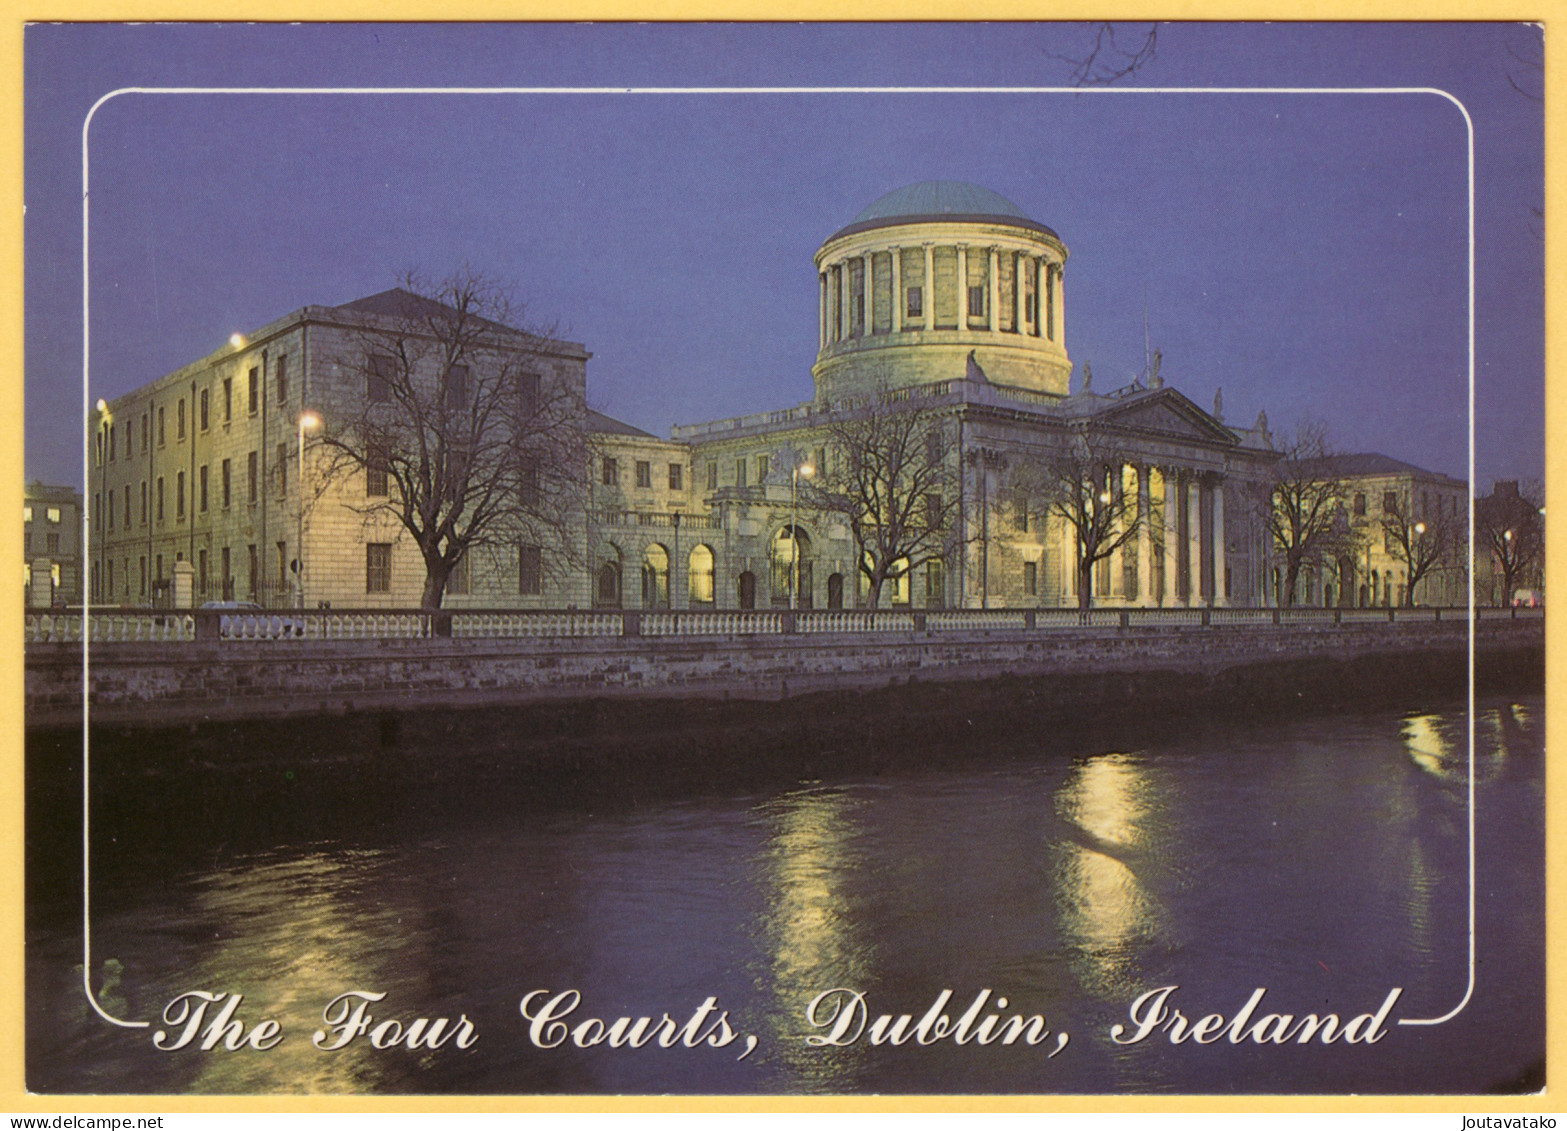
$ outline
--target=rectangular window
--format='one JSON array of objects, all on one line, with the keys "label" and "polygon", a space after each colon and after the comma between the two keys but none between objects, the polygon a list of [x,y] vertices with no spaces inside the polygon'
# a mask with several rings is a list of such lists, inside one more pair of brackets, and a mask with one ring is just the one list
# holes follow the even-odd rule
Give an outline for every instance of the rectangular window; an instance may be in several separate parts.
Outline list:
[{"label": "rectangular window", "polygon": [[157,410],[157,443],[160,448],[165,446],[166,441],[165,420],[165,410],[164,406],[159,406]]},{"label": "rectangular window", "polygon": [[161,525],[165,522],[165,480],[163,476],[158,476],[156,482],[156,513],[157,523]]},{"label": "rectangular window", "polygon": [[[102,497],[101,493],[95,493],[93,501],[94,521],[94,528],[101,531],[103,526]],[[112,493],[110,497],[112,500]]]},{"label": "rectangular window", "polygon": [[123,516],[124,514],[124,524],[127,528],[131,525],[132,502],[131,485],[125,484],[123,493],[124,503]]},{"label": "rectangular window", "polygon": [[179,471],[176,478],[176,519],[182,521],[185,516],[185,471]]},{"label": "rectangular window", "polygon": [[208,588],[208,566],[209,558],[207,549],[203,548],[198,551],[198,568],[197,583],[199,595],[206,595]]},{"label": "rectangular window", "polygon": [[1019,491],[1014,495],[1013,508],[1013,521],[1014,529],[1019,532],[1027,532],[1029,527],[1029,498],[1027,492]]},{"label": "rectangular window", "polygon": [[944,497],[937,493],[927,493],[925,497],[926,521],[927,526],[932,529],[937,529],[941,527],[943,520]]},{"label": "rectangular window", "polygon": [[736,486],[742,488],[747,487],[747,461],[742,457],[736,461]]},{"label": "rectangular window", "polygon": [[277,489],[279,497],[286,496],[287,488],[288,446],[286,442],[279,442],[276,447],[276,467]]},{"label": "rectangular window", "polygon": [[146,480],[140,481],[140,497],[139,520],[139,525],[147,525],[148,521],[148,484]]},{"label": "rectangular window", "polygon": [[221,549],[221,577],[220,577],[223,598],[228,599],[232,591],[231,550],[226,546]]},{"label": "rectangular window", "polygon": [[209,390],[204,388],[199,393],[199,429],[204,432],[209,429]]},{"label": "rectangular window", "polygon": [[221,467],[222,495],[222,506],[226,511],[231,505],[231,489],[232,485],[231,460],[223,459]]},{"label": "rectangular window", "polygon": [[259,368],[254,367],[248,370],[248,411],[251,416],[258,413],[261,393],[262,378]]},{"label": "rectangular window", "polygon": [[257,451],[251,451],[247,457],[247,496],[249,504],[256,504],[258,497],[258,455]]},{"label": "rectangular window", "polygon": [[523,544],[519,548],[519,591],[521,595],[533,596],[542,595],[542,561],[541,548],[536,545]]},{"label": "rectangular window", "polygon": [[141,427],[141,450],[144,454],[149,449],[150,425],[150,417],[148,413],[143,413],[140,419]]},{"label": "rectangular window", "polygon": [[756,458],[757,468],[757,480],[759,485],[765,483],[769,470],[769,457],[766,455],[760,455]]},{"label": "rectangular window", "polygon": [[61,520],[61,510],[57,507],[47,507],[45,513],[47,522],[54,524],[59,524]]},{"label": "rectangular window", "polygon": [[107,495],[107,527],[111,532],[114,528],[115,522],[114,518],[115,504],[115,492],[111,489]]},{"label": "rectangular window", "polygon": [[371,447],[366,454],[366,492],[368,497],[388,497],[388,463],[383,450],[378,447]]},{"label": "rectangular window", "polygon": [[206,513],[208,509],[208,496],[209,470],[207,465],[202,465],[199,470],[198,481],[199,489],[198,506],[199,512]]},{"label": "rectangular window", "polygon": [[140,583],[139,584],[139,595],[146,597],[148,586],[148,560],[146,555],[141,555],[138,560],[139,564]]},{"label": "rectangular window", "polygon": [[716,461],[709,461],[707,464],[707,489],[711,491],[718,489],[718,465]]},{"label": "rectangular window", "polygon": [[518,409],[519,421],[526,421],[536,413],[539,406],[541,383],[540,375],[536,373],[520,373],[517,378]]},{"label": "rectangular window", "polygon": [[391,571],[391,544],[381,543],[373,543],[366,546],[366,593],[390,593]]},{"label": "rectangular window", "polygon": [[530,460],[525,460],[520,463],[518,471],[518,503],[524,507],[536,507],[540,499],[540,484],[538,466]]},{"label": "rectangular window", "polygon": [[178,400],[177,407],[177,440],[184,441],[186,434],[186,403],[183,397]]},{"label": "rectangular window", "polygon": [[[125,454],[127,459],[132,458],[133,452],[133,430],[128,424],[126,434]],[[129,583],[128,576],[128,564],[126,568],[127,572],[126,580],[127,592]]]},{"label": "rectangular window", "polygon": [[61,538],[60,533],[50,532],[46,534],[46,552],[52,556],[59,553],[61,546]]},{"label": "rectangular window", "polygon": [[443,397],[446,408],[450,411],[461,409],[467,404],[470,371],[467,365],[452,365],[447,371],[443,380]]},{"label": "rectangular window", "polygon": [[613,486],[618,484],[618,461],[614,458],[607,457],[603,460],[601,480],[603,484]]},{"label": "rectangular window", "polygon": [[368,360],[366,394],[367,400],[372,403],[386,403],[392,401],[392,380],[395,373],[395,361],[392,357],[384,355],[371,355]]},{"label": "rectangular window", "polygon": [[676,463],[671,463],[668,467],[668,484],[670,490],[678,491],[683,489],[683,465]]},{"label": "rectangular window", "polygon": [[258,549],[255,544],[248,544],[248,592],[253,598],[259,596],[260,591],[259,584],[259,560]]},{"label": "rectangular window", "polygon": [[923,319],[922,286],[910,286],[907,290],[906,316],[911,319]]},{"label": "rectangular window", "polygon": [[108,433],[108,461],[115,462],[117,455],[117,447],[116,426],[111,423]]},{"label": "rectangular window", "polygon": [[277,586],[280,591],[286,590],[288,586],[288,562],[286,542],[280,541],[276,543]]},{"label": "rectangular window", "polygon": [[23,512],[23,517],[24,523],[31,523],[34,519],[34,511],[32,505],[24,505]]},{"label": "rectangular window", "polygon": [[279,355],[276,365],[275,376],[277,402],[280,406],[286,404],[288,396],[288,369],[287,365],[288,359],[287,355]]},{"label": "rectangular window", "polygon": [[225,378],[223,382],[223,422],[226,424],[230,423],[232,418],[232,378]]},{"label": "rectangular window", "polygon": [[471,595],[471,583],[470,556],[468,552],[464,553],[453,566],[447,580],[446,591],[447,595],[462,596]]},{"label": "rectangular window", "polygon": [[1023,588],[1026,596],[1038,596],[1038,563],[1026,560],[1023,564]]},{"label": "rectangular window", "polygon": [[1365,516],[1367,512],[1367,500],[1364,492],[1354,494],[1353,501],[1353,514],[1356,516]]},{"label": "rectangular window", "polygon": [[638,460],[635,465],[636,479],[636,487],[641,488],[651,488],[651,473],[649,461]]},{"label": "rectangular window", "polygon": [[1382,509],[1384,513],[1394,513],[1398,509],[1398,505],[1396,492],[1390,491],[1386,491],[1383,496]]},{"label": "rectangular window", "polygon": [[106,586],[105,593],[106,597],[112,598],[114,586],[114,563],[112,559],[108,559],[105,564],[106,568]]},{"label": "rectangular window", "polygon": [[969,286],[968,291],[968,316],[973,317],[983,317],[985,313],[985,286]]}]

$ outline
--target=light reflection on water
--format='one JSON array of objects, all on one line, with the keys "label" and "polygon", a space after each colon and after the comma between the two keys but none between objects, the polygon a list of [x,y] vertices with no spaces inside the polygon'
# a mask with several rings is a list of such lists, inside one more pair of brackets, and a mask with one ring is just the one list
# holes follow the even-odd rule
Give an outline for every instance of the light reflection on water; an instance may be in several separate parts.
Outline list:
[{"label": "light reflection on water", "polygon": [[[1465,718],[1452,711],[1224,725],[1136,750],[1051,749],[931,770],[606,809],[537,797],[469,819],[447,813],[414,836],[337,808],[338,827],[263,851],[143,849],[147,868],[103,895],[95,926],[104,1001],[129,1016],[152,1017],[180,991],[242,992],[244,1019],[281,1018],[287,1037],[269,1053],[154,1053],[147,1034],[104,1027],[81,1002],[75,924],[47,900],[29,909],[29,1085],[39,1090],[508,1092],[897,1091],[1469,1091],[1507,1080],[1529,1066],[1543,1045],[1542,716],[1535,701],[1489,706],[1478,720],[1482,967],[1479,990],[1460,1022],[1430,1030],[1396,1029],[1373,1049],[1118,1048],[1105,1035],[1139,992],[1175,984],[1188,1012],[1232,1011],[1258,986],[1276,1009],[1366,1011],[1399,984],[1409,1016],[1438,1016],[1455,1002],[1465,982]],[[806,1002],[834,986],[863,991],[871,1013],[920,1015],[942,989],[952,989],[954,1015],[985,988],[1071,1032],[1071,1046],[1053,1061],[1024,1048],[813,1048],[804,1043]],[[707,995],[761,1043],[744,1063],[735,1049],[541,1050],[530,1047],[516,1003],[529,990],[581,990],[579,1016],[669,1015],[681,1024]],[[327,1001],[351,988],[388,994],[375,1017],[470,1017],[481,1035],[474,1049],[317,1051],[309,1041]]]}]

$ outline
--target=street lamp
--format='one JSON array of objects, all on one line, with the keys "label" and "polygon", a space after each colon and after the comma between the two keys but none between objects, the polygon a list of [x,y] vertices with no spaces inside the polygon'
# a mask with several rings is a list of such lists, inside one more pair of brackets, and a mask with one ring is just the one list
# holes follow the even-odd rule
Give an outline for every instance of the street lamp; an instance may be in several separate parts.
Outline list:
[{"label": "street lamp", "polygon": [[1414,527],[1415,533],[1420,536],[1423,536],[1426,530],[1426,525],[1422,522],[1417,522]]},{"label": "street lamp", "polygon": [[[98,398],[95,406],[100,418],[97,453],[100,469],[100,490],[97,502],[99,509],[97,520],[100,525],[100,536],[98,540],[98,580],[101,587],[104,583],[107,528],[102,521],[102,507],[106,505],[107,495],[107,460],[109,439],[108,433],[113,417],[106,399]],[[104,589],[104,604],[108,604],[108,592]],[[91,530],[86,530],[86,537],[91,538]],[[85,590],[90,593],[92,587],[88,586]],[[88,601],[84,596],[84,607]]]},{"label": "street lamp", "polygon": [[305,479],[304,449],[305,433],[307,429],[315,430],[321,423],[319,415],[310,410],[304,410],[298,418],[298,476],[297,489],[299,497],[298,509],[296,562],[299,571],[296,586],[299,608],[305,608],[304,587],[305,569],[304,546]]},{"label": "street lamp", "polygon": [[808,479],[814,477],[815,467],[807,461],[802,463],[797,462],[793,469],[791,483],[791,523],[790,528],[791,558],[789,606],[792,611],[796,609],[800,574],[799,567],[797,519],[797,501],[798,483],[801,475]]}]

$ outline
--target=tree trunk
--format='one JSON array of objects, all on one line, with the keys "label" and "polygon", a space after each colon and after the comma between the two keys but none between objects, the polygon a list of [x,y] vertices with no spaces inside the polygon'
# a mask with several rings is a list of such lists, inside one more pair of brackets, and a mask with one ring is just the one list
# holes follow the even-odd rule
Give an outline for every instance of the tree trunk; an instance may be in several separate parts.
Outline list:
[{"label": "tree trunk", "polygon": [[1078,606],[1080,610],[1089,610],[1092,606],[1092,585],[1093,561],[1084,560],[1078,566]]}]

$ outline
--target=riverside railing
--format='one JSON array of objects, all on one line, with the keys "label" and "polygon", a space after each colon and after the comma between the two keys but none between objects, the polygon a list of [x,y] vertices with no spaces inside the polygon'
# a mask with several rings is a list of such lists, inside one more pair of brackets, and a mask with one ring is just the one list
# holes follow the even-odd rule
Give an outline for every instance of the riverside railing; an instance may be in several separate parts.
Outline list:
[{"label": "riverside railing", "polygon": [[[94,609],[90,618],[90,643],[107,645],[212,641],[340,641],[414,639],[559,639],[625,637],[694,637],[900,633],[1034,632],[1084,629],[1114,631],[1137,629],[1215,630],[1285,626],[1465,624],[1470,610],[1462,607],[1298,608],[1114,608],[801,610],[629,609],[449,609],[432,612],[419,609],[207,610]],[[27,610],[23,627],[25,644],[72,643],[81,641],[83,618],[80,609]],[[1477,607],[1473,612],[1480,622],[1541,620],[1544,608]]]}]

